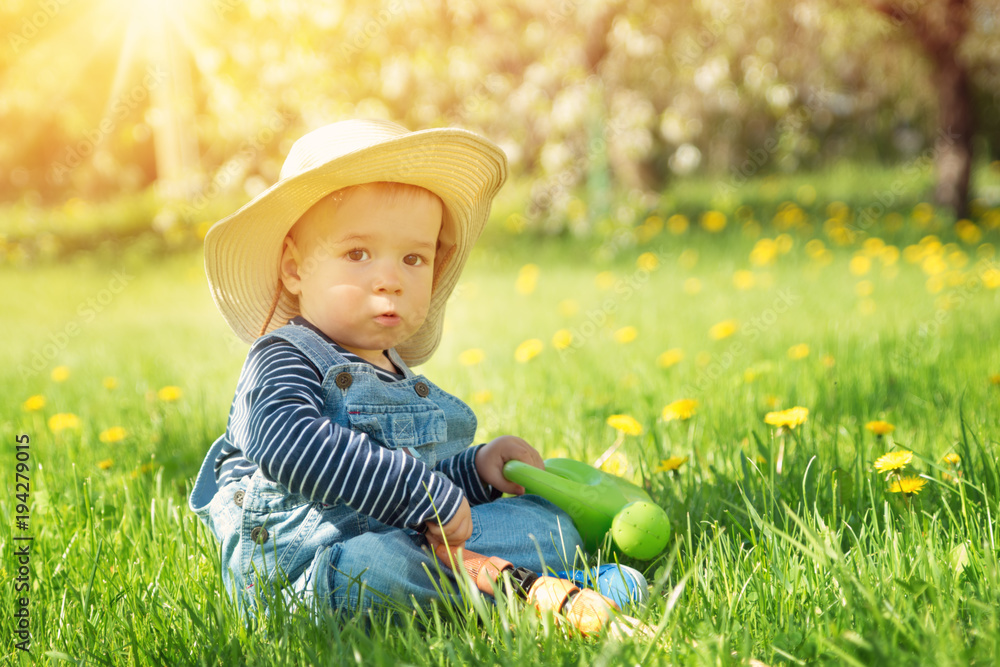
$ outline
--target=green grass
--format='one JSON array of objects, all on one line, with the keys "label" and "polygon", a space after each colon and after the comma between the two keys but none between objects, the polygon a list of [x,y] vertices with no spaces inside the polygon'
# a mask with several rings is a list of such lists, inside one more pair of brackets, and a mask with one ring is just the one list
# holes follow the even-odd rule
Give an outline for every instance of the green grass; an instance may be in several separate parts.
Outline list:
[{"label": "green grass", "polygon": [[[852,276],[847,267],[858,247],[834,248],[830,265],[819,266],[803,251],[806,240],[821,233],[823,218],[812,215],[811,225],[791,230],[794,247],[767,267],[752,267],[747,257],[755,241],[737,228],[715,237],[697,229],[607,251],[597,242],[492,235],[477,248],[449,309],[442,347],[421,371],[475,407],[480,441],[505,433],[521,434],[544,453],[592,461],[615,439],[606,417],[626,413],[644,425],[644,434],[626,439],[622,472],[644,482],[672,519],[675,541],[653,562],[635,562],[655,585],[654,602],[639,614],[658,631],[656,641],[567,638],[518,606],[443,608],[390,625],[326,617],[317,624],[281,613],[251,629],[243,626],[224,602],[214,539],[186,508],[186,496],[205,451],[223,429],[246,347],[236,342],[211,304],[196,251],[156,259],[135,251],[113,257],[88,255],[31,270],[0,269],[7,312],[0,389],[8,493],[3,499],[4,580],[17,576],[13,536],[32,534],[30,603],[33,656],[14,651],[14,587],[3,586],[3,658],[17,664],[417,664],[744,664],[751,658],[770,664],[968,664],[994,661],[1000,629],[998,413],[1000,397],[1000,290],[983,286],[976,246],[956,245],[970,260],[950,274],[955,284],[931,295],[921,267],[899,258],[895,277],[876,260],[867,276]],[[914,451],[911,471],[925,475],[929,485],[911,499],[898,498],[871,466],[875,458],[895,447]],[[14,529],[14,439],[19,433],[31,436],[31,519],[28,533]],[[799,405],[810,408],[808,422],[781,436],[762,421],[768,411]],[[698,413],[687,422],[662,422],[662,406],[680,397],[699,400]],[[526,295],[513,289],[519,268],[530,261],[541,267],[536,290]],[[514,363],[514,348],[529,337],[543,340],[544,352],[527,363]],[[80,427],[52,434],[46,420],[56,413],[75,413]],[[676,476],[650,471],[669,454],[691,458]],[[946,482],[941,456],[953,451],[962,455],[961,478]],[[863,428],[872,419],[889,420],[897,429],[882,442]],[[730,338],[711,340],[709,327],[730,318],[742,324]],[[486,359],[474,368],[460,365],[458,355],[468,348],[481,348]],[[574,347],[559,352],[550,341],[559,328],[574,332]],[[681,363],[662,369],[656,358],[670,347],[685,351]],[[737,291],[731,278],[738,269],[753,271],[753,288]],[[647,275],[635,266],[644,251],[656,254],[660,266]],[[128,431],[124,441],[106,444],[98,436],[115,425]],[[165,403],[156,394],[164,386],[181,387],[181,399]],[[29,413],[21,404],[36,393],[46,398],[45,408]],[[908,228],[896,233],[901,247],[927,232]],[[804,342],[810,349],[805,359],[789,359],[788,348]],[[615,331],[634,325],[636,340],[619,344]],[[65,382],[53,382],[49,372],[62,364],[71,370]],[[870,302],[855,293],[860,279],[871,281]],[[613,272],[608,290],[594,285],[601,271]],[[697,295],[682,289],[690,277],[701,282]],[[683,251],[698,251],[696,264],[679,262]],[[575,315],[559,312],[567,298],[576,302]],[[758,212],[766,236],[771,213]]]}]

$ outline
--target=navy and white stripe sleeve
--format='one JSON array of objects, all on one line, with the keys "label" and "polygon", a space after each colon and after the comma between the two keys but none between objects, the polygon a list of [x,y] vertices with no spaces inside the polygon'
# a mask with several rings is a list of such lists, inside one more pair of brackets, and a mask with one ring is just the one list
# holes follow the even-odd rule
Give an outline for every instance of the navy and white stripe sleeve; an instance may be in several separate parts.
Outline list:
[{"label": "navy and white stripe sleeve", "polygon": [[420,529],[424,522],[438,515],[445,524],[456,514],[464,497],[462,490],[452,481],[434,473],[427,465],[401,451],[382,447],[367,436],[334,423],[322,413],[323,401],[319,372],[296,347],[286,342],[271,340],[251,348],[240,377],[228,426],[229,441],[250,461],[258,465],[267,477],[312,500],[330,504],[339,499],[354,509],[387,525]]},{"label": "navy and white stripe sleeve", "polygon": [[470,505],[476,505],[491,502],[501,497],[502,492],[489,485],[482,482],[475,465],[475,457],[482,445],[467,448],[455,455],[437,463],[434,468],[449,478],[464,491]]}]

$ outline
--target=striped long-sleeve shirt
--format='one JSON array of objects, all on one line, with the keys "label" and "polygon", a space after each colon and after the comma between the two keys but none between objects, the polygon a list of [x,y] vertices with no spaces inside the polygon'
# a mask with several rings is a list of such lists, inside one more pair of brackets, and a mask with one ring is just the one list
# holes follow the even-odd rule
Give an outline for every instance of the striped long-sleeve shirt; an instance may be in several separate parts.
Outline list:
[{"label": "striped long-sleeve shirt", "polygon": [[[273,339],[256,343],[251,349],[239,379],[227,429],[227,444],[216,463],[216,476],[219,486],[260,469],[269,478],[314,501],[332,503],[339,499],[354,509],[388,525],[420,529],[425,521],[438,517],[445,523],[455,515],[464,496],[473,504],[488,502],[502,494],[481,481],[474,465],[479,446],[470,447],[432,468],[402,451],[384,448],[365,435],[333,422],[323,414],[322,380],[319,370],[292,343]],[[383,381],[392,381],[391,374],[382,373]],[[338,351],[349,358],[354,356],[339,347]]]}]

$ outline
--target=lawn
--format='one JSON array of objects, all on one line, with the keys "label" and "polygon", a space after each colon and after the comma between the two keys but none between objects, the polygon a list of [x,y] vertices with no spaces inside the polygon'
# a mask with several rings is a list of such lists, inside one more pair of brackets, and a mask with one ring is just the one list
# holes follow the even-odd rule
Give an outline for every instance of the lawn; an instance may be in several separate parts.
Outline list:
[{"label": "lawn", "polygon": [[[214,539],[187,509],[186,498],[204,453],[224,427],[245,349],[230,333],[210,301],[197,249],[162,256],[141,250],[78,255],[57,265],[0,269],[6,306],[0,406],[9,492],[3,500],[3,579],[18,582],[17,537],[32,536],[26,591],[3,586],[3,657],[14,664],[205,665],[268,664],[721,664],[826,662],[840,664],[965,664],[994,661],[1000,628],[998,412],[1000,408],[1000,267],[994,254],[1000,212],[980,209],[972,227],[947,228],[929,205],[902,207],[858,233],[857,209],[796,185],[787,194],[718,213],[692,207],[683,219],[670,210],[639,219],[611,241],[517,235],[504,210],[474,254],[449,306],[443,343],[421,372],[471,404],[479,416],[478,442],[506,433],[522,435],[546,455],[593,461],[617,439],[608,417],[629,414],[643,427],[604,465],[644,485],[671,516],[675,538],[653,562],[625,561],[645,572],[655,591],[649,608],[632,611],[656,629],[655,639],[573,639],[516,605],[443,608],[366,628],[364,620],[276,616],[247,629],[225,605]],[[30,493],[27,530],[16,528],[15,452],[29,452]],[[28,599],[32,655],[15,650],[18,598]],[[809,409],[805,421],[783,428],[765,423],[766,415],[798,406]],[[913,453],[901,471],[876,472],[875,459],[894,450]],[[663,409],[680,398],[698,401],[691,414]],[[661,470],[669,457],[681,457],[677,471]],[[893,424],[891,432],[878,436],[875,421]],[[29,449],[15,450],[22,435],[30,437]]]}]

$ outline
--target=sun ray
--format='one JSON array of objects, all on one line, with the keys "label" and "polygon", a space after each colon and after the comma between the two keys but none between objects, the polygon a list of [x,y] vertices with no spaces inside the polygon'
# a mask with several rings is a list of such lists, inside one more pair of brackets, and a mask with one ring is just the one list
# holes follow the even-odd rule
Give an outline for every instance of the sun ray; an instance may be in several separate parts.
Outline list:
[{"label": "sun ray", "polygon": [[102,122],[110,117],[117,100],[121,99],[129,75],[135,63],[138,51],[137,45],[142,35],[137,26],[137,16],[138,6],[134,6],[130,14],[125,31],[124,39],[117,61],[114,76],[102,116]]}]

